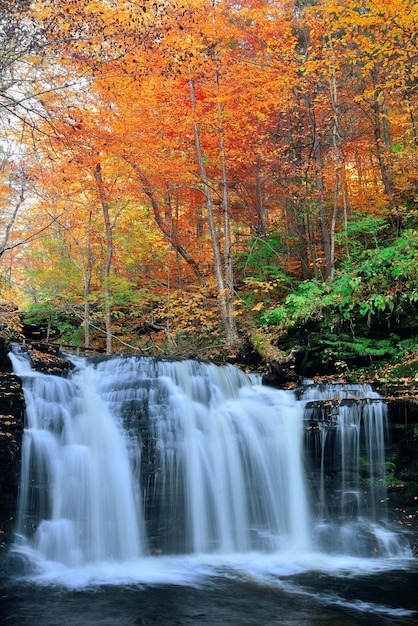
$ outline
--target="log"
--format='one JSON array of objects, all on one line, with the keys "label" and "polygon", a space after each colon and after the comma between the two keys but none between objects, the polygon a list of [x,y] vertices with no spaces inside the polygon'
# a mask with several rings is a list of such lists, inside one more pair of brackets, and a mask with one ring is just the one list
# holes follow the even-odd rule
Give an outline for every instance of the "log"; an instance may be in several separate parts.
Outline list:
[{"label": "log", "polygon": [[288,354],[276,347],[268,335],[253,327],[247,328],[247,338],[252,348],[259,356],[263,365],[263,383],[278,386],[296,382],[298,379],[295,369],[295,357],[297,349]]}]

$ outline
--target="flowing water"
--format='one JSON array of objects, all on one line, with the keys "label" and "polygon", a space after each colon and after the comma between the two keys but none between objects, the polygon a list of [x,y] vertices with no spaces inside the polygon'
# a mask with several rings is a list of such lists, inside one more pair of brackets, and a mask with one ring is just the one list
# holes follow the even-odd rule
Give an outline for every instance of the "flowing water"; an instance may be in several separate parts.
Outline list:
[{"label": "flowing water", "polygon": [[[15,546],[2,561],[1,608],[5,625],[94,624],[233,624],[237,625],[308,624],[417,624],[416,561],[404,537],[388,524],[384,481],[386,433],[385,403],[368,387],[303,386],[297,393],[266,388],[234,367],[192,361],[129,357],[101,359],[94,363],[78,358],[70,377],[63,378],[32,372],[24,355],[11,355],[16,372],[23,378],[26,403],[26,425],[22,449],[22,472]],[[335,394],[343,400],[334,404]]]}]

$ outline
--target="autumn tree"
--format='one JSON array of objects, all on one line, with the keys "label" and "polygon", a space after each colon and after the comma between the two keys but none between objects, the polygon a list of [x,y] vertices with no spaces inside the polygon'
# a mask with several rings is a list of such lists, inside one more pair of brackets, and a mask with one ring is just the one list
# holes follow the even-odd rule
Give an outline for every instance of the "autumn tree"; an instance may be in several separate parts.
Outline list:
[{"label": "autumn tree", "polygon": [[[416,183],[416,6],[409,0],[270,2],[266,0],[176,2],[77,0],[49,0],[27,4],[28,26],[39,35],[31,51],[22,48],[22,60],[30,53],[32,72],[28,85],[25,119],[37,121],[22,138],[22,146],[30,146],[34,156],[22,179],[13,159],[4,164],[5,181],[9,179],[8,214],[11,218],[20,198],[18,180],[31,185],[31,215],[41,228],[48,227],[46,208],[52,226],[48,234],[51,260],[65,250],[66,267],[57,257],[56,268],[72,268],[71,303],[83,302],[86,346],[93,315],[102,316],[110,352],[117,316],[125,315],[121,301],[175,346],[173,330],[187,327],[180,319],[197,319],[195,302],[212,314],[216,301],[226,344],[236,345],[240,310],[255,317],[266,305],[256,293],[267,293],[271,302],[285,297],[299,279],[332,282],[353,250],[349,237],[355,215],[391,218],[397,235],[412,220]],[[42,240],[33,244],[41,256]]]}]

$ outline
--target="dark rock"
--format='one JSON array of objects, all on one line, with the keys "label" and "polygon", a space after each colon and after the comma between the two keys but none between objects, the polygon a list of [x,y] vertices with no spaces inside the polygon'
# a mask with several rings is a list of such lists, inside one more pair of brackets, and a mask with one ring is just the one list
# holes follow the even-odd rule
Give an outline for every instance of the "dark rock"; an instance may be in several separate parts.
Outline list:
[{"label": "dark rock", "polygon": [[8,354],[10,350],[10,344],[6,341],[0,337],[0,372],[12,372],[12,366]]},{"label": "dark rock", "polygon": [[28,351],[33,368],[37,371],[49,374],[60,375],[65,375],[69,370],[73,368],[73,364],[61,353],[61,349],[59,345],[40,342],[34,342],[27,344]]},{"label": "dark rock", "polygon": [[[20,378],[9,371],[0,371],[0,549],[3,549],[10,542],[13,532],[20,474],[20,453],[24,424],[24,398]],[[8,352],[4,341],[0,340],[0,352],[1,366],[7,370],[11,369],[9,360],[3,357]]]}]

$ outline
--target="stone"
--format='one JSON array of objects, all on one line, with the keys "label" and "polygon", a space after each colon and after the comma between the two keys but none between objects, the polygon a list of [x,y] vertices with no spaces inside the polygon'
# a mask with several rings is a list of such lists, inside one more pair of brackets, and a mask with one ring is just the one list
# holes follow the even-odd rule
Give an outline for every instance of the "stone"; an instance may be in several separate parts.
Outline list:
[{"label": "stone", "polygon": [[19,484],[21,456],[20,452],[24,425],[24,413],[25,407],[21,381],[14,373],[7,372],[0,372],[0,550],[4,548],[10,541],[13,533]]}]

